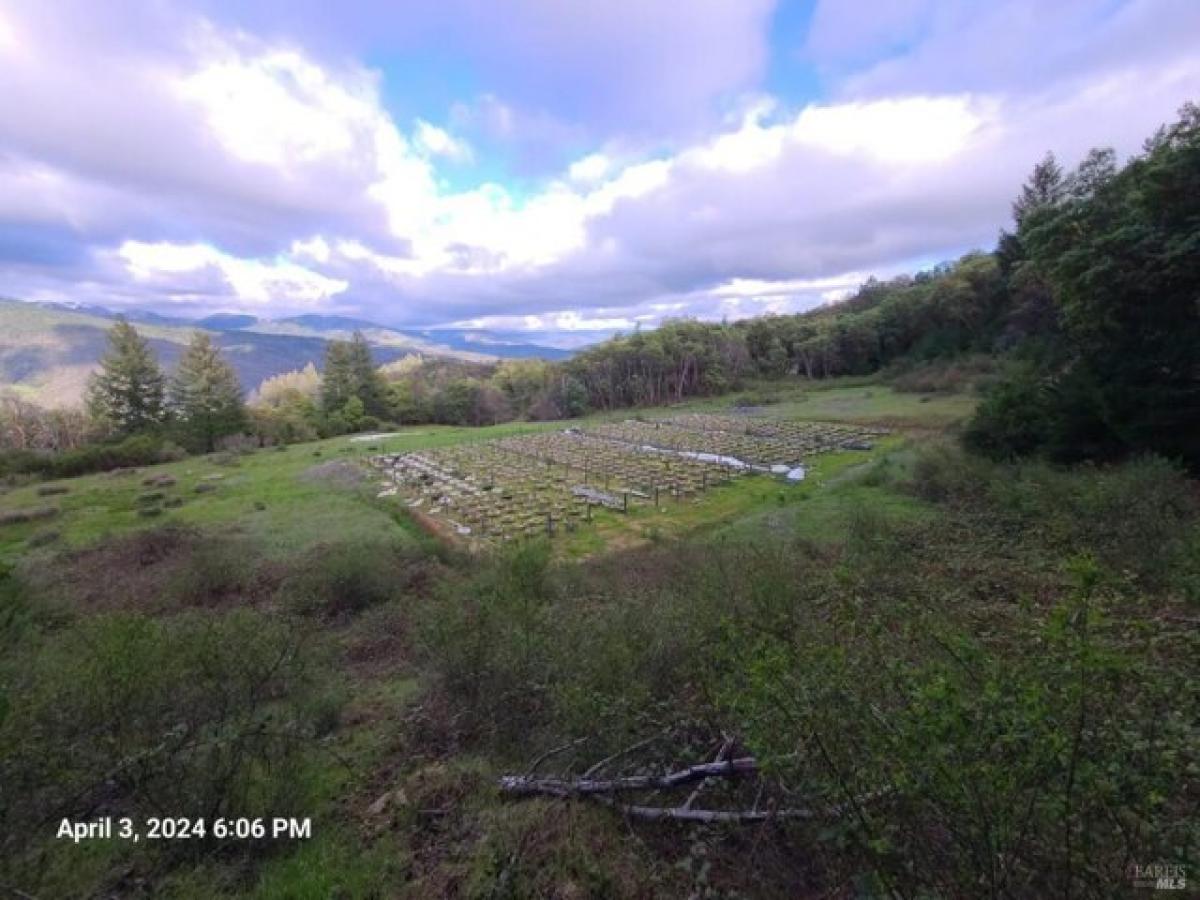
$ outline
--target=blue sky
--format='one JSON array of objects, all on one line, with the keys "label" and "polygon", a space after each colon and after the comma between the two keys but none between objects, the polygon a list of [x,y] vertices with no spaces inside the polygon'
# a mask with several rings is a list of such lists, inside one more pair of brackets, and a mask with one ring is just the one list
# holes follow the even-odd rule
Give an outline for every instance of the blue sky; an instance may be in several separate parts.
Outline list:
[{"label": "blue sky", "polygon": [[603,5],[531,0],[443,0],[437,3],[193,0],[57,0],[0,0],[0,295],[192,315],[231,310],[267,317],[311,312],[354,315],[404,327],[488,327],[568,343],[681,315],[718,319],[799,310],[838,300],[869,275],[886,276],[992,244],[1024,175],[1048,149],[1070,164],[1098,144],[1128,155],[1184,102],[1200,97],[1200,5],[1192,0],[895,0],[887,5],[857,0],[611,0]]}]

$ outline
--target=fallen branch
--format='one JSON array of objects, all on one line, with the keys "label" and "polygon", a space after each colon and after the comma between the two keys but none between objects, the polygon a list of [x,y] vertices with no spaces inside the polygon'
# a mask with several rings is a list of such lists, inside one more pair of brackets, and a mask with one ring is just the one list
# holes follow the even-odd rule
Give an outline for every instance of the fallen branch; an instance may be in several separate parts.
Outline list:
[{"label": "fallen branch", "polygon": [[572,795],[584,795],[644,790],[665,790],[708,778],[752,774],[758,774],[758,765],[753,757],[741,758],[700,764],[663,775],[638,775],[601,779],[583,777],[574,779],[525,775],[509,775],[500,777],[500,788],[503,793],[518,795],[534,793]]},{"label": "fallen branch", "polygon": [[747,824],[786,819],[810,819],[826,816],[832,818],[839,817],[845,811],[836,807],[823,812],[804,808],[789,808],[774,810],[723,810],[695,809],[684,806],[674,807],[658,807],[619,803],[607,797],[596,795],[593,799],[630,817],[649,821],[668,820],[710,823]]},{"label": "fallen branch", "polygon": [[[523,775],[505,775],[498,780],[501,794],[517,797],[546,796],[564,799],[588,799],[613,809],[628,817],[649,821],[670,820],[706,823],[746,824],[789,819],[839,818],[862,804],[879,799],[890,793],[887,789],[854,798],[851,802],[816,808],[803,807],[759,808],[764,786],[761,781],[751,809],[697,809],[692,806],[708,779],[758,775],[760,771],[755,757],[725,758],[735,743],[728,736],[721,746],[714,761],[694,765],[665,774],[634,775],[606,778],[591,777],[603,767],[658,738],[651,738],[594,764],[580,777],[536,776],[532,768]],[[700,784],[681,805],[653,806],[620,802],[611,795],[629,792],[670,790],[696,782]],[[579,743],[573,742],[550,751],[551,755]],[[544,754],[534,764],[542,762],[548,754]]]}]

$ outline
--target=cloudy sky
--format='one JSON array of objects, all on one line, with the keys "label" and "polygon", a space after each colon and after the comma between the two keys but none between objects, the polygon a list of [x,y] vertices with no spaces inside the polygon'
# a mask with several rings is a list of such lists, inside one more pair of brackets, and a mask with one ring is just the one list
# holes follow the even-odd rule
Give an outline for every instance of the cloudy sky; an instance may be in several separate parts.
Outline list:
[{"label": "cloudy sky", "polygon": [[400,3],[387,0],[0,0],[0,296],[144,308],[185,316],[232,310],[271,317],[309,312],[357,315],[403,327],[467,326],[531,331],[563,340],[683,315],[716,318],[798,310],[838,298],[866,277],[919,268],[993,242],[1021,180],[1048,149],[1069,164],[1102,143],[1128,156],[1187,99],[1200,99],[1200,3],[1195,0],[818,0],[809,3],[760,0],[436,0]]}]

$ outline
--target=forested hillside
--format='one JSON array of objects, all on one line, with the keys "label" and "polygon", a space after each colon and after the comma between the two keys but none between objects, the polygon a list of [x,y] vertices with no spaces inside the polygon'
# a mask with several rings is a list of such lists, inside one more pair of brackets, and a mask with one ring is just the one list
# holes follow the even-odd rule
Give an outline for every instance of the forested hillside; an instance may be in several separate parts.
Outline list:
[{"label": "forested hillside", "polygon": [[726,326],[677,321],[648,334],[635,333],[585,350],[564,366],[587,387],[589,405],[602,409],[676,401],[687,396],[720,393],[747,376],[814,379],[871,374],[890,366],[945,361],[971,353],[991,354],[1011,364],[1011,373],[993,392],[969,433],[973,446],[998,456],[1042,450],[1058,459],[1108,458],[1151,449],[1200,465],[1200,160],[1200,109],[1188,104],[1177,121],[1148,139],[1143,153],[1121,165],[1111,150],[1094,150],[1074,171],[1063,173],[1052,155],[1039,164],[1013,205],[1016,230],[1002,233],[995,251],[971,254],[926,273],[867,283],[849,300],[799,315],[759,318]]},{"label": "forested hillside", "polygon": [[1095,150],[1073,171],[1064,173],[1051,154],[1037,166],[1013,203],[1014,230],[1001,232],[994,251],[977,251],[933,269],[884,281],[871,278],[847,299],[800,314],[759,317],[728,324],[681,320],[615,337],[559,362],[505,361],[497,368],[442,360],[414,361],[384,368],[389,390],[363,398],[373,419],[402,423],[491,424],[516,418],[551,419],[597,410],[652,406],[723,393],[755,381],[812,381],[883,373],[905,388],[943,390],[987,386],[990,396],[968,434],[972,446],[997,458],[1038,451],[1056,459],[1110,458],[1154,449],[1197,466],[1200,407],[1198,282],[1200,117],[1195,106],[1186,106],[1178,121],[1151,138],[1142,154],[1121,165],[1110,150]]}]

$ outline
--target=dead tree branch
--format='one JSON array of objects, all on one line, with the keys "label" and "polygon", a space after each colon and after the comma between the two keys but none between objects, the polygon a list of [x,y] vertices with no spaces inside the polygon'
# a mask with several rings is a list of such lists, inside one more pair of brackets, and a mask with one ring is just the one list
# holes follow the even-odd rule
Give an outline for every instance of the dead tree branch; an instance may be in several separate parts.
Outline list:
[{"label": "dead tree branch", "polygon": [[662,775],[637,775],[600,779],[584,777],[572,779],[518,775],[503,776],[500,780],[501,792],[514,795],[561,792],[567,795],[583,795],[645,790],[667,790],[710,777],[757,774],[758,768],[754,757],[743,758],[700,764]]},{"label": "dead tree branch", "polygon": [[[502,794],[513,797],[547,796],[563,799],[584,798],[601,804],[632,818],[650,821],[669,820],[708,823],[743,824],[792,819],[838,818],[855,810],[857,806],[886,796],[886,790],[855,798],[851,802],[817,808],[804,807],[762,808],[760,804],[764,785],[760,782],[753,806],[748,809],[698,809],[693,806],[702,788],[710,779],[755,776],[761,774],[755,757],[726,758],[734,746],[733,738],[726,737],[713,761],[690,766],[663,774],[643,774],[596,778],[595,773],[616,759],[624,757],[658,738],[641,742],[593,765],[581,777],[537,776],[532,770],[548,756],[544,753],[525,774],[501,776],[498,786]],[[643,791],[667,791],[698,782],[697,786],[682,804],[657,806],[621,802],[611,795]],[[573,742],[551,751],[551,755],[580,743]]]}]

